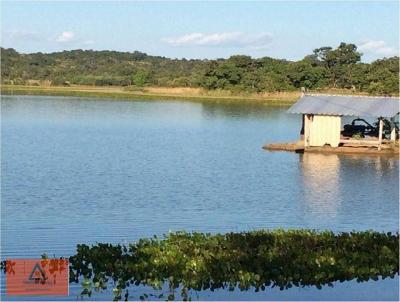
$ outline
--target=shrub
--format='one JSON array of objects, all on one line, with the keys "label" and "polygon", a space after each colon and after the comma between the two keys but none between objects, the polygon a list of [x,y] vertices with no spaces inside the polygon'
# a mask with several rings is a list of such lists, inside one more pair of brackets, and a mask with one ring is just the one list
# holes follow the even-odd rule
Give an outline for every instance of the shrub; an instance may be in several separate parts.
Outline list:
[{"label": "shrub", "polygon": [[320,289],[323,284],[332,286],[332,282],[356,279],[358,282],[396,276],[399,269],[399,234],[383,233],[370,231],[345,233],[321,232],[306,230],[295,230],[289,231],[278,230],[220,234],[187,233],[183,232],[172,233],[162,238],[142,239],[128,246],[106,244],[100,243],[90,247],[84,244],[77,246],[77,253],[70,258],[70,282],[78,282],[83,275],[85,281],[83,294],[91,294],[92,283],[95,288],[105,288],[108,280],[116,282],[115,295],[117,299],[121,299],[121,291],[131,284],[151,286],[156,289],[161,289],[162,285],[167,282],[171,289],[182,288],[181,295],[183,299],[188,299],[188,290],[195,290],[225,288],[232,290],[237,287],[243,291],[253,286],[257,291],[270,286],[277,286],[281,289],[289,288],[293,286],[315,286]]}]

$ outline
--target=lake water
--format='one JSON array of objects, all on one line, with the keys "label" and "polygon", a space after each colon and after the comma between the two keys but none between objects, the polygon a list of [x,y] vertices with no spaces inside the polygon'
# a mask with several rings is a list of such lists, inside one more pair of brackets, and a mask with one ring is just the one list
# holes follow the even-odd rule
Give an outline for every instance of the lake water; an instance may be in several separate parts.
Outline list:
[{"label": "lake water", "polygon": [[[226,232],[258,229],[295,228],[342,231],[361,230],[398,231],[399,199],[399,162],[395,158],[268,152],[261,148],[264,143],[297,140],[300,124],[300,116],[286,114],[286,108],[250,105],[156,101],[124,101],[61,97],[17,96],[2,96],[1,108],[2,144],[1,197],[2,257],[38,257],[44,252],[50,255],[67,256],[73,253],[77,244],[98,242],[125,243],[141,238],[179,230],[211,232]],[[265,293],[220,291],[199,293],[199,299],[305,300],[312,299],[398,300],[398,277],[391,279],[364,283],[348,282],[320,290],[313,288],[283,290],[269,289]],[[76,299],[79,288],[72,287],[70,299]]]}]

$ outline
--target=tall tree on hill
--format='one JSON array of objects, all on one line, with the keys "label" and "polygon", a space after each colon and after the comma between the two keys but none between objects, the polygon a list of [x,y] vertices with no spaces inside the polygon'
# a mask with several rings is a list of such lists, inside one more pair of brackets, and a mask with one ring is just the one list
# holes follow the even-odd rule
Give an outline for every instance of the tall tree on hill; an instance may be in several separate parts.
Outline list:
[{"label": "tall tree on hill", "polygon": [[351,81],[351,72],[354,65],[361,61],[361,53],[357,52],[357,46],[354,44],[347,44],[343,42],[335,50],[330,47],[325,47],[319,48],[314,50],[314,59],[320,62],[327,70],[327,74],[331,85],[335,88],[350,88],[354,85]]}]

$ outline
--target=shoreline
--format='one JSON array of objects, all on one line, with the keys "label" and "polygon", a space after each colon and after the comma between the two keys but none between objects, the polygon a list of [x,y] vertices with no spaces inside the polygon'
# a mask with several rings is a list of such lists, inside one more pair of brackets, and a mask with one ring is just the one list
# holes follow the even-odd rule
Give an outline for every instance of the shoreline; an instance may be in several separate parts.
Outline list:
[{"label": "shoreline", "polygon": [[[100,98],[149,101],[178,101],[201,102],[223,103],[255,105],[267,105],[288,107],[294,104],[302,94],[298,91],[294,91],[254,94],[237,94],[227,91],[209,91],[199,88],[177,87],[135,87],[131,86],[127,87],[117,86],[86,86],[82,85],[64,86],[40,86],[18,85],[0,85],[0,95],[22,95],[55,96],[87,97]],[[335,94],[339,95],[370,96],[365,93],[339,89],[330,89],[318,91],[309,91],[309,93]]]},{"label": "shoreline", "polygon": [[[204,102],[217,103],[251,105],[264,105],[288,107],[292,105],[300,98],[301,94],[299,91],[292,91],[268,93],[256,94],[237,94],[227,91],[210,91],[199,88],[177,87],[139,87],[129,86],[125,87],[119,86],[86,86],[82,85],[64,86],[40,86],[18,85],[8,85],[0,84],[0,95],[21,95],[82,97],[95,98],[146,101],[176,101],[206,103]],[[329,89],[325,90],[310,91],[307,93],[320,94],[344,95],[359,96],[372,96],[366,93],[353,91],[342,89]]]},{"label": "shoreline", "polygon": [[[289,106],[295,103],[300,95],[298,92],[276,93],[261,96],[249,95],[217,95],[217,93],[209,92],[205,94],[197,92],[187,93],[185,91],[176,93],[173,88],[160,88],[161,92],[152,92],[152,89],[157,90],[157,88],[145,88],[141,90],[129,90],[123,87],[98,87],[76,86],[69,87],[59,86],[50,86],[52,87],[38,86],[6,85],[0,85],[0,95],[32,95],[55,96],[89,97],[98,98],[123,99],[134,100],[181,101],[202,102],[231,103],[254,104],[262,104],[280,106]],[[172,91],[170,94],[168,90]]]}]

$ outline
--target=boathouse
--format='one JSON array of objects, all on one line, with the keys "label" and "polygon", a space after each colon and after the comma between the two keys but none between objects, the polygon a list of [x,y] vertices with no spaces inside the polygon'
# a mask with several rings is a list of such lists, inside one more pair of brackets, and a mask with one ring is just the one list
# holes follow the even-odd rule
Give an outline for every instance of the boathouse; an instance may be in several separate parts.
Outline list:
[{"label": "boathouse", "polygon": [[[303,115],[301,133],[301,138],[304,142],[304,147],[322,147],[328,145],[334,148],[345,145],[375,146],[380,150],[383,143],[387,143],[398,139],[398,118],[400,110],[400,98],[357,96],[306,94],[301,97],[287,112],[291,113]],[[350,116],[356,118],[349,124],[344,126],[342,131],[342,116]],[[367,120],[377,119],[376,124]]]}]

